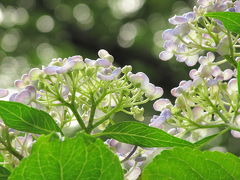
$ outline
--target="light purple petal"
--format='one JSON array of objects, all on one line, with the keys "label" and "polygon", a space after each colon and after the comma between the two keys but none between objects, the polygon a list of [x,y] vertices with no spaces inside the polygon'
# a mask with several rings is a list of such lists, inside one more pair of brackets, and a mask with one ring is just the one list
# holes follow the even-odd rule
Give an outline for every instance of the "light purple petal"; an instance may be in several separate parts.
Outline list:
[{"label": "light purple petal", "polygon": [[164,31],[163,30],[162,36],[163,40],[173,40],[175,37],[173,33],[173,29],[168,29]]},{"label": "light purple petal", "polygon": [[21,80],[16,80],[14,83],[14,85],[18,88],[24,88],[25,86],[24,82]]},{"label": "light purple petal", "polygon": [[170,60],[173,56],[173,53],[168,51],[163,51],[159,54],[159,58],[164,61]]},{"label": "light purple petal", "polygon": [[162,99],[164,98],[160,99],[154,102],[153,107],[155,111],[161,111],[167,107],[172,105],[172,104],[169,99]]},{"label": "light purple petal", "polygon": [[0,98],[6,97],[9,93],[10,92],[6,89],[0,89]]},{"label": "light purple petal", "polygon": [[235,1],[234,4],[235,12],[240,12],[240,1],[238,0],[239,1]]},{"label": "light purple petal", "polygon": [[174,16],[168,20],[170,21],[169,22],[174,25],[176,25],[183,24],[188,22],[188,19],[186,17],[180,16],[175,16],[177,15]]},{"label": "light purple petal", "polygon": [[196,69],[192,69],[189,73],[190,78],[194,79],[198,78],[198,71]]},{"label": "light purple petal", "polygon": [[31,94],[28,90],[24,90],[22,91],[18,94],[16,95],[14,100],[17,102],[19,102],[25,104],[29,104],[31,101]]},{"label": "light purple petal", "polygon": [[238,79],[235,78],[231,79],[228,83],[228,88],[227,89],[230,94],[233,92],[237,92],[238,91],[238,87],[237,80]]},{"label": "light purple petal", "polygon": [[99,66],[106,68],[110,67],[112,64],[110,61],[103,59],[97,59],[95,63],[98,67]]},{"label": "light purple petal", "polygon": [[223,76],[224,80],[228,80],[232,78],[234,72],[230,69],[226,69],[225,71],[224,69]]},{"label": "light purple petal", "polygon": [[15,101],[15,99],[18,94],[19,93],[15,93],[13,94],[9,97],[9,101]]},{"label": "light purple petal", "polygon": [[188,56],[186,60],[185,61],[186,65],[189,66],[194,66],[198,61],[199,56],[198,55],[194,55],[192,56]]},{"label": "light purple petal", "polygon": [[58,70],[61,68],[58,66],[48,66],[50,67],[43,68],[44,73],[48,75],[56,75]]},{"label": "light purple petal", "polygon": [[146,74],[142,72],[139,72],[135,74],[129,73],[128,76],[130,81],[134,84],[140,84],[142,85],[147,84],[149,83],[149,79],[147,75]]}]

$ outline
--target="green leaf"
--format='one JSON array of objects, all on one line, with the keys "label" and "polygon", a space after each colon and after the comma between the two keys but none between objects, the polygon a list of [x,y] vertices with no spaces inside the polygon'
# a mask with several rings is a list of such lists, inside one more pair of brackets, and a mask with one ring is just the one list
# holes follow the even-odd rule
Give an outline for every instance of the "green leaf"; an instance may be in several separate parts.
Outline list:
[{"label": "green leaf", "polygon": [[9,171],[5,168],[1,166],[0,167],[0,180],[7,180],[9,175],[10,175],[10,171]]},{"label": "green leaf", "polygon": [[141,180],[159,180],[165,179],[184,180],[182,179],[189,180],[187,179],[205,180],[209,179],[214,180],[222,179],[227,180],[234,179],[240,179],[240,159],[237,157],[229,153],[212,152],[208,151],[202,152],[196,149],[192,149],[187,147],[181,148],[176,148],[169,150],[165,150],[159,155],[154,158],[153,161],[144,168],[141,178]]},{"label": "green leaf", "polygon": [[14,102],[4,101],[0,101],[0,116],[3,120],[5,124],[9,127],[17,130],[22,131],[40,134],[47,134],[56,131],[60,132],[61,131],[53,119],[49,114],[45,112],[25,105],[20,103]]},{"label": "green leaf", "polygon": [[187,141],[180,139],[169,134],[159,129],[152,127],[147,126],[147,125],[137,122],[130,121],[126,121],[124,122],[118,123],[114,125],[109,127],[101,133],[98,135],[103,136],[104,136],[115,139],[121,142],[132,144],[144,147],[167,147],[184,146],[188,146],[192,147],[194,145],[193,144]]},{"label": "green leaf", "polygon": [[60,141],[57,137],[48,135],[40,137],[37,142],[33,147],[32,154],[28,157],[22,160],[19,166],[14,170],[8,180],[47,180],[45,179],[54,180],[91,180],[109,180],[107,179],[122,180],[123,178],[123,173],[118,157],[114,154],[111,151],[101,140],[84,134],[79,134],[73,138],[67,138],[63,141]]},{"label": "green leaf", "polygon": [[230,31],[240,34],[240,13],[230,12],[210,12],[205,15],[205,16],[213,18],[220,20],[224,24],[225,28],[229,30]]}]

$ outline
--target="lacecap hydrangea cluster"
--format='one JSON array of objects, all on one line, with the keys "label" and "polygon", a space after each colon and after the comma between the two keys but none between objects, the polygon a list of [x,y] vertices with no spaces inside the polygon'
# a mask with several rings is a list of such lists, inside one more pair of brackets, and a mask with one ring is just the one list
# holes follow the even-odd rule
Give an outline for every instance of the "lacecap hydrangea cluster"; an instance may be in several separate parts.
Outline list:
[{"label": "lacecap hydrangea cluster", "polygon": [[[133,116],[137,120],[144,121],[144,108],[140,105],[160,98],[163,94],[162,88],[150,83],[149,79],[144,72],[132,73],[132,66],[126,66],[122,68],[113,65],[114,58],[105,49],[98,52],[99,59],[94,60],[86,58],[84,59],[80,56],[75,56],[62,59],[63,58],[52,59],[49,65],[41,68],[33,68],[28,73],[23,75],[21,79],[15,81],[17,92],[11,93],[7,90],[3,89],[0,90],[0,98],[9,97],[9,101],[13,101],[22,103],[45,111],[51,114],[61,129],[65,136],[72,136],[77,132],[82,131],[88,133],[95,133],[104,129],[105,127],[113,122],[113,116],[118,112],[126,113]],[[37,135],[31,134],[24,134],[14,130],[10,130],[1,122],[1,132],[9,130],[12,140],[10,144],[15,148],[24,156],[28,155],[31,148],[31,144],[37,139]],[[4,152],[4,156],[9,156],[8,163],[16,164],[16,158]]]},{"label": "lacecap hydrangea cluster", "polygon": [[229,32],[220,21],[204,16],[207,12],[217,12],[221,11],[232,12],[240,12],[240,1],[218,0],[198,0],[192,12],[189,12],[182,15],[176,15],[168,20],[175,28],[165,30],[162,35],[164,42],[164,51],[160,53],[160,59],[165,61],[171,59],[174,55],[177,61],[184,62],[189,66],[199,65],[197,69],[193,69],[189,72],[190,80],[185,80],[180,82],[178,87],[172,89],[171,93],[176,99],[174,105],[167,99],[159,99],[154,104],[154,109],[161,112],[161,116],[154,116],[150,125],[163,129],[174,135],[187,139],[194,142],[206,136],[206,132],[203,133],[205,128],[206,130],[217,128],[230,128],[234,137],[240,138],[240,113],[239,98],[236,67],[240,59],[239,47],[240,49],[240,42],[239,35]]}]

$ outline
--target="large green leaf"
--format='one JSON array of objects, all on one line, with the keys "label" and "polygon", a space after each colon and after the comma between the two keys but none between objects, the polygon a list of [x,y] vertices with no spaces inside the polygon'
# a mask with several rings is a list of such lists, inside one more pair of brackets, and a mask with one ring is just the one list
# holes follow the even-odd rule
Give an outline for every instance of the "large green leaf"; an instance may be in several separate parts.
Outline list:
[{"label": "large green leaf", "polygon": [[132,144],[144,147],[166,147],[185,146],[193,146],[193,144],[187,141],[178,138],[171,135],[167,133],[162,130],[152,127],[150,127],[144,124],[136,122],[130,121],[127,121],[119,123],[109,127],[101,133],[100,132],[100,136],[104,136],[115,139],[121,142]]},{"label": "large green leaf", "polygon": [[22,131],[40,134],[47,134],[54,131],[60,131],[59,127],[57,125],[51,116],[45,112],[25,105],[20,103],[14,102],[4,101],[0,101],[0,116],[3,120],[5,124],[9,127],[17,130]]},{"label": "large green leaf", "polygon": [[212,152],[208,151],[202,152],[196,149],[192,149],[187,147],[181,147],[183,148],[178,147],[171,150],[167,150],[163,151],[160,155],[156,156],[151,163],[144,168],[141,178],[141,180],[160,180],[164,179],[185,180],[220,180],[218,179],[227,180],[235,180],[240,179],[240,159],[237,157],[229,153]]},{"label": "large green leaf", "polygon": [[75,137],[67,139],[61,141],[57,138],[51,135],[40,137],[37,142],[33,147],[32,154],[28,157],[22,160],[19,166],[14,170],[8,180],[78,180],[109,180],[107,179],[122,180],[123,178],[123,174],[121,166],[118,157],[111,152],[101,140],[84,134],[80,134]]},{"label": "large green leaf", "polygon": [[5,168],[1,166],[0,167],[0,180],[7,180],[9,175],[10,175],[10,172]]},{"label": "large green leaf", "polygon": [[233,32],[240,34],[240,13],[230,12],[210,12],[205,15],[205,16],[213,18],[220,20],[224,24],[225,28]]}]

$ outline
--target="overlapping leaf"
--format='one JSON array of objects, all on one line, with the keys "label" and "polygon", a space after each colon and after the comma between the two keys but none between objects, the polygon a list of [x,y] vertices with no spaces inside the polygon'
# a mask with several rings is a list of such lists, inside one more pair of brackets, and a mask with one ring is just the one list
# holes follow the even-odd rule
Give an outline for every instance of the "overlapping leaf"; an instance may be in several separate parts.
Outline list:
[{"label": "overlapping leaf", "polygon": [[54,131],[58,131],[59,132],[60,130],[56,123],[50,115],[43,111],[36,109],[33,108],[20,103],[14,102],[4,101],[0,101],[0,116],[3,120],[5,124],[9,127],[17,130],[22,131],[40,134],[46,134],[50,133]]},{"label": "overlapping leaf", "polygon": [[237,157],[229,153],[212,152],[208,151],[202,152],[196,149],[192,149],[187,147],[181,147],[183,148],[178,147],[171,150],[167,150],[163,151],[160,155],[156,156],[150,164],[146,166],[142,173],[141,180],[160,180],[164,179],[185,180],[193,179],[196,180],[208,180],[206,179],[216,180],[220,179],[225,180],[231,180],[240,179],[240,159]]},{"label": "overlapping leaf", "polygon": [[114,125],[109,127],[102,133],[100,135],[109,137],[125,143],[132,144],[144,147],[167,147],[184,146],[188,146],[192,147],[194,145],[193,144],[187,141],[180,139],[169,134],[159,129],[152,127],[150,127],[144,124],[136,122],[130,121],[126,121],[124,122],[118,123]]},{"label": "overlapping leaf", "polygon": [[109,180],[107,179],[122,180],[123,178],[123,174],[121,166],[117,156],[112,153],[101,140],[84,134],[80,134],[74,138],[68,139],[61,141],[57,138],[53,136],[46,136],[40,137],[34,147],[31,155],[23,160],[18,167],[14,170],[8,180],[33,180],[47,180],[45,179],[54,180]]},{"label": "overlapping leaf", "polygon": [[224,24],[225,28],[229,30],[230,31],[240,34],[240,13],[230,12],[210,12],[205,15],[205,16],[213,18],[220,20]]}]

